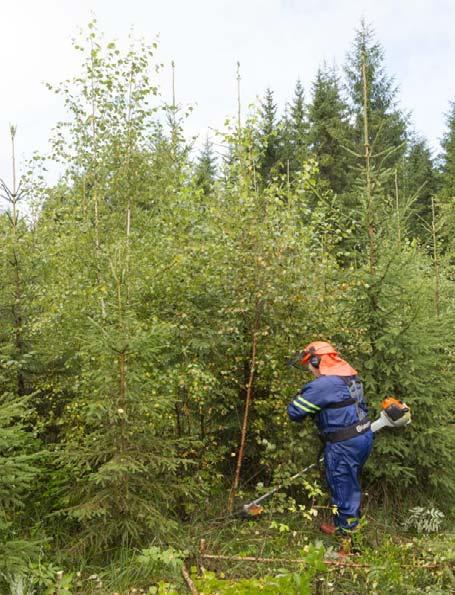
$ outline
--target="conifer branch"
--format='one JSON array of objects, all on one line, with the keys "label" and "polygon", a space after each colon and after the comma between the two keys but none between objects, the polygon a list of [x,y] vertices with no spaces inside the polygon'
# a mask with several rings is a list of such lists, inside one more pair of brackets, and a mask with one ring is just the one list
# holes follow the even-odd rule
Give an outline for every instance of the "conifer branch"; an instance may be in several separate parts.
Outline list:
[{"label": "conifer branch", "polygon": [[359,159],[364,157],[364,155],[356,152],[345,145],[341,144],[339,145],[350,154]]}]

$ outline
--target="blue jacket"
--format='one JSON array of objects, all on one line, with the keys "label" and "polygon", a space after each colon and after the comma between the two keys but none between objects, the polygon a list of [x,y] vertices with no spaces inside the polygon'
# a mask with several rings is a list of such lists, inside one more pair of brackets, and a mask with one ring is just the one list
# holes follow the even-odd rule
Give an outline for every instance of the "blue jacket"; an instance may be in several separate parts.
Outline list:
[{"label": "blue jacket", "polygon": [[[299,422],[309,415],[315,415],[315,420],[321,434],[335,431],[356,424],[367,416],[367,407],[364,399],[362,383],[357,376],[348,377],[332,376],[321,376],[305,385],[288,406],[288,414],[291,420]],[[338,408],[326,409],[328,405],[341,402],[354,396],[357,398],[357,403]],[[349,382],[351,386],[351,393],[348,386]]]}]

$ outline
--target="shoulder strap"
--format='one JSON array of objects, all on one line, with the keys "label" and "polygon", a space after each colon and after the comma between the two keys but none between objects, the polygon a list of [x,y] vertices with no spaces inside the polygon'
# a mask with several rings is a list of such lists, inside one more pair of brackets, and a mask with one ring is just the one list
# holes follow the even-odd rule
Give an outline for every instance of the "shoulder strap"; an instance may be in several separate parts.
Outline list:
[{"label": "shoulder strap", "polygon": [[358,400],[363,396],[362,385],[361,380],[356,377],[346,377],[340,376],[340,377],[347,387],[351,396],[347,399],[337,402],[332,403],[324,407],[324,409],[337,409],[346,407],[352,405],[358,405]]},{"label": "shoulder strap", "polygon": [[348,389],[352,399],[355,405],[358,418],[361,421],[367,418],[367,411],[362,408],[365,406],[364,399],[364,393],[362,380],[357,376],[351,377],[341,377]]},{"label": "shoulder strap", "polygon": [[355,398],[349,397],[351,398],[345,399],[342,401],[332,403],[324,407],[324,409],[336,409],[345,407],[351,405],[355,404],[357,402]]}]

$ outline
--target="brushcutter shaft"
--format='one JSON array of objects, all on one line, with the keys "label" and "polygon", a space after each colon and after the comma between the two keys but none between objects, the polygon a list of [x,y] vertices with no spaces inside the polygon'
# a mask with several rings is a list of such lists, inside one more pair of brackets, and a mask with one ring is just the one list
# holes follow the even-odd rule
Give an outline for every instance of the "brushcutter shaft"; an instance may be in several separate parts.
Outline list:
[{"label": "brushcutter shaft", "polygon": [[[282,484],[277,486],[265,494],[264,494],[250,503],[244,505],[244,511],[251,507],[258,505],[265,500],[271,496],[282,488],[284,484]],[[313,463],[302,470],[291,477],[288,481],[291,482],[293,481],[311,469],[317,466],[317,463]],[[323,461],[322,457],[319,462]]]}]

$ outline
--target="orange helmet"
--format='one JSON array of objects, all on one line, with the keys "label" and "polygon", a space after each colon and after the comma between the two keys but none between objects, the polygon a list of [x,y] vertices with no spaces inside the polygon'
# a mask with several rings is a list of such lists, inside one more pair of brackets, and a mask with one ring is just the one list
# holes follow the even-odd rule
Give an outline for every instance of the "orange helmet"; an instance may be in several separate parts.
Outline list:
[{"label": "orange helmet", "polygon": [[357,371],[353,368],[344,360],[340,358],[335,348],[330,343],[322,341],[314,341],[306,346],[301,355],[300,364],[305,365],[309,363],[319,370],[322,375],[352,376],[357,375]]}]

